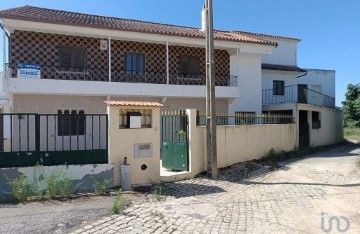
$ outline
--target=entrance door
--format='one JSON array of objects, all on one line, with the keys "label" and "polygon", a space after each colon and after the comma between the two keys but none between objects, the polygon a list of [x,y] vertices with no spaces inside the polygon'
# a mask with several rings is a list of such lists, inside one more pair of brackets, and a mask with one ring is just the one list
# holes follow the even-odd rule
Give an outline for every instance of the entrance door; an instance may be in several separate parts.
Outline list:
[{"label": "entrance door", "polygon": [[161,139],[162,143],[161,146],[161,150],[162,166],[169,169],[183,171],[188,171],[189,167],[188,151],[188,119],[186,114],[182,111],[179,112],[181,113],[163,114],[161,118]]},{"label": "entrance door", "polygon": [[4,135],[3,128],[3,116],[4,115],[0,114],[0,152],[3,152],[4,150],[4,137],[3,133]]},{"label": "entrance door", "polygon": [[304,148],[309,147],[309,132],[308,115],[308,111],[299,110],[299,148]]},{"label": "entrance door", "polygon": [[307,100],[307,85],[303,84],[298,84],[298,103],[308,103]]}]

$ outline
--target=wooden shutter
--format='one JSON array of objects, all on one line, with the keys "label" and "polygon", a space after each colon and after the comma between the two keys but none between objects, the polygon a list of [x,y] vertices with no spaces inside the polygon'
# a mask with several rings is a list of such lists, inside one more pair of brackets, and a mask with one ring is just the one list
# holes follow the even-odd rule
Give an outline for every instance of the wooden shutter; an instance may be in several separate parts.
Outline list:
[{"label": "wooden shutter", "polygon": [[179,59],[179,73],[182,75],[199,75],[200,73],[200,58],[197,56],[180,56]]},{"label": "wooden shutter", "polygon": [[61,46],[59,50],[60,58],[59,66],[60,65],[62,67],[71,67],[72,63],[71,47],[69,47]]},{"label": "wooden shutter", "polygon": [[200,58],[195,56],[194,57],[190,57],[190,67],[189,71],[190,69],[190,74],[193,74],[198,75],[200,72]]},{"label": "wooden shutter", "polygon": [[72,48],[73,54],[73,67],[79,68],[83,68],[86,67],[86,49],[82,47],[74,47],[76,48]]}]

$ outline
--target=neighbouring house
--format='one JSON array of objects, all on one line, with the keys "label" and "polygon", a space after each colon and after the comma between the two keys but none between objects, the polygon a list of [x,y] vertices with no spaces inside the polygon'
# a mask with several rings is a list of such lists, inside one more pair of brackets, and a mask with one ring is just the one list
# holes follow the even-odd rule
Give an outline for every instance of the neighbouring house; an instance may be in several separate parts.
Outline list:
[{"label": "neighbouring house", "polygon": [[[205,42],[204,21],[201,28],[195,28],[63,11],[30,6],[24,6],[0,11],[0,16],[4,42],[2,46],[4,70],[0,80],[0,107],[4,113],[0,119],[0,152],[6,148],[12,151],[25,153],[37,149],[42,152],[57,151],[87,150],[88,163],[107,163],[107,105],[104,100],[154,102],[163,104],[162,110],[169,111],[190,109],[205,110]],[[341,136],[328,139],[329,134],[339,135],[343,127],[336,125],[342,113],[335,109],[335,71],[300,68],[297,63],[297,44],[301,41],[295,38],[238,31],[214,30],[215,52],[216,108],[219,113],[258,115],[264,113],[293,115],[295,119],[299,139],[296,145],[301,147],[322,145],[338,142]],[[144,117],[142,125],[147,125],[146,119],[152,112],[138,111]],[[47,134],[40,142],[39,134]],[[126,113],[120,113],[121,118],[126,119]],[[68,155],[68,159],[78,162]],[[100,159],[94,155],[102,155]]]}]

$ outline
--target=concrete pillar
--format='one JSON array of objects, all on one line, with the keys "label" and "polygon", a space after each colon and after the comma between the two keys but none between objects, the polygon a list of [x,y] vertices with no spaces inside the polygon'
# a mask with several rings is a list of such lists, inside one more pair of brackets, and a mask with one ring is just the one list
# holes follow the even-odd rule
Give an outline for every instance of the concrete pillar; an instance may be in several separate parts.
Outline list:
[{"label": "concrete pillar", "polygon": [[188,138],[189,144],[189,170],[192,177],[199,173],[206,171],[207,166],[206,149],[206,136],[205,138],[206,128],[204,127],[197,127],[196,123],[197,111],[196,109],[186,109],[186,113],[188,117],[189,139]]}]

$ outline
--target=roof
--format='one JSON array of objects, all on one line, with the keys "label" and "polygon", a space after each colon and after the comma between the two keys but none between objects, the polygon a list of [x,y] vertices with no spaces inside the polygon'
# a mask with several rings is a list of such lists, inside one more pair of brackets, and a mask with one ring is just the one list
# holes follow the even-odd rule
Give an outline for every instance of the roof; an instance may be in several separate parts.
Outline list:
[{"label": "roof", "polygon": [[262,69],[266,70],[270,70],[287,71],[302,72],[306,72],[308,71],[297,66],[285,65],[271,64],[263,63],[262,65]]},{"label": "roof", "polygon": [[301,41],[301,39],[293,37],[291,37],[275,35],[260,33],[249,32],[245,31],[240,31],[234,30],[231,32],[235,33],[239,33],[238,34],[251,36],[260,37],[264,37],[276,39],[283,39],[290,40]]},{"label": "roof", "polygon": [[133,106],[150,107],[163,107],[164,105],[160,103],[156,102],[148,102],[130,101],[105,101],[105,103],[111,106]]},{"label": "roof", "polygon": [[[199,28],[188,27],[157,23],[128,19],[127,19],[94,15],[58,10],[36,7],[27,5],[20,7],[8,9],[0,11],[0,18],[38,22],[67,25],[116,30],[158,34],[176,36],[198,38],[205,38],[205,32]],[[236,33],[230,31],[214,30],[214,39],[219,40],[233,41],[265,45],[277,46],[276,42],[266,40],[252,37],[247,35]]]}]

